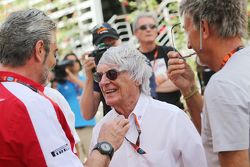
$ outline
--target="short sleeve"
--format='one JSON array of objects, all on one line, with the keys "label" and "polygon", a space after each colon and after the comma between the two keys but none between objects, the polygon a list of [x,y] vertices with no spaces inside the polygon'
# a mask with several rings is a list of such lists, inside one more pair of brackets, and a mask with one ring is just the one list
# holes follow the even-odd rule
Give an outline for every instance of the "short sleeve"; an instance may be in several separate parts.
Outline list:
[{"label": "short sleeve", "polygon": [[205,93],[205,107],[207,111],[208,117],[208,123],[210,124],[213,144],[213,151],[215,152],[228,151],[248,149],[249,147],[249,100],[242,89],[235,84],[229,82],[217,81],[214,84],[208,87]]}]

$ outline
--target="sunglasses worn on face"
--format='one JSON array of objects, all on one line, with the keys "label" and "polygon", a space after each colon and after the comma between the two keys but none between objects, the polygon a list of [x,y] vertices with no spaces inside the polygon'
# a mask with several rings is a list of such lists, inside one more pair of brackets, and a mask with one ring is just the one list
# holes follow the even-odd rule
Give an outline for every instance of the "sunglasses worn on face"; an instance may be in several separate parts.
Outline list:
[{"label": "sunglasses worn on face", "polygon": [[139,26],[139,28],[137,29],[144,30],[151,29],[155,29],[156,27],[156,25],[154,24],[146,24]]},{"label": "sunglasses worn on face", "polygon": [[106,77],[110,80],[116,80],[118,76],[119,73],[121,73],[117,70],[115,69],[111,69],[109,70],[104,73],[99,72],[95,72],[93,76],[94,77],[94,81],[98,83],[101,81],[103,75],[106,74]]}]

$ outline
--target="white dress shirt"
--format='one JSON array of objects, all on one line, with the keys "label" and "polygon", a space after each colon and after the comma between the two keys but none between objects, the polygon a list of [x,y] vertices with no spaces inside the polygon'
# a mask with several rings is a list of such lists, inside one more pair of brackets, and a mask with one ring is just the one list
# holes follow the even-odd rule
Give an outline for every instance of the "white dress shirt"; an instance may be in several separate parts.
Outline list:
[{"label": "white dress shirt", "polygon": [[[207,167],[205,155],[200,136],[192,123],[188,117],[182,110],[175,106],[167,103],[152,99],[151,97],[141,94],[139,99],[133,111],[129,116],[130,128],[125,137],[131,142],[136,143],[138,133],[133,115],[135,114],[141,129],[140,142],[140,148],[144,150],[147,154],[138,154],[127,140],[124,140],[120,148],[115,152],[110,164],[109,167],[183,167]],[[113,108],[94,128],[90,149],[92,150],[94,146],[97,142],[97,138],[102,124],[117,117],[119,115]]]}]

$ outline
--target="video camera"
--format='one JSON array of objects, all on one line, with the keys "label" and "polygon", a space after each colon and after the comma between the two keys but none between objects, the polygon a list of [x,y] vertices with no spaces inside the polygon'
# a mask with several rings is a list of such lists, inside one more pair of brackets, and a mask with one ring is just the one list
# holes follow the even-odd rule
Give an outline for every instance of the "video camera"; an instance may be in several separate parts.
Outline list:
[{"label": "video camera", "polygon": [[67,67],[73,67],[74,63],[74,61],[72,60],[63,60],[59,62],[55,65],[54,69],[55,75],[55,80],[59,82],[65,82],[66,80],[67,75],[66,71],[65,71]]}]

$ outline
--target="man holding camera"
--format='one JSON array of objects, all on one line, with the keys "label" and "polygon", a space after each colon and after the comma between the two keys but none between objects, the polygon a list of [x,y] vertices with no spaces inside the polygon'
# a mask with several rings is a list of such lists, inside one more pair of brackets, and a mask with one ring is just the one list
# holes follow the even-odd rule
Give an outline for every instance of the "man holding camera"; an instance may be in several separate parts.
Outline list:
[{"label": "man holding camera", "polygon": [[109,23],[103,23],[103,24],[95,26],[92,31],[93,39],[93,45],[95,46],[95,50],[91,52],[85,53],[83,56],[83,65],[85,69],[86,76],[86,80],[85,85],[86,88],[80,100],[80,102],[81,110],[85,119],[92,119],[95,115],[98,109],[98,107],[101,101],[102,101],[103,105],[103,114],[106,115],[111,109],[111,107],[107,105],[99,87],[98,83],[94,82],[93,75],[93,71],[98,63],[103,53],[111,46],[117,46],[121,43],[121,39],[120,41],[119,36],[115,29],[111,27]]}]

